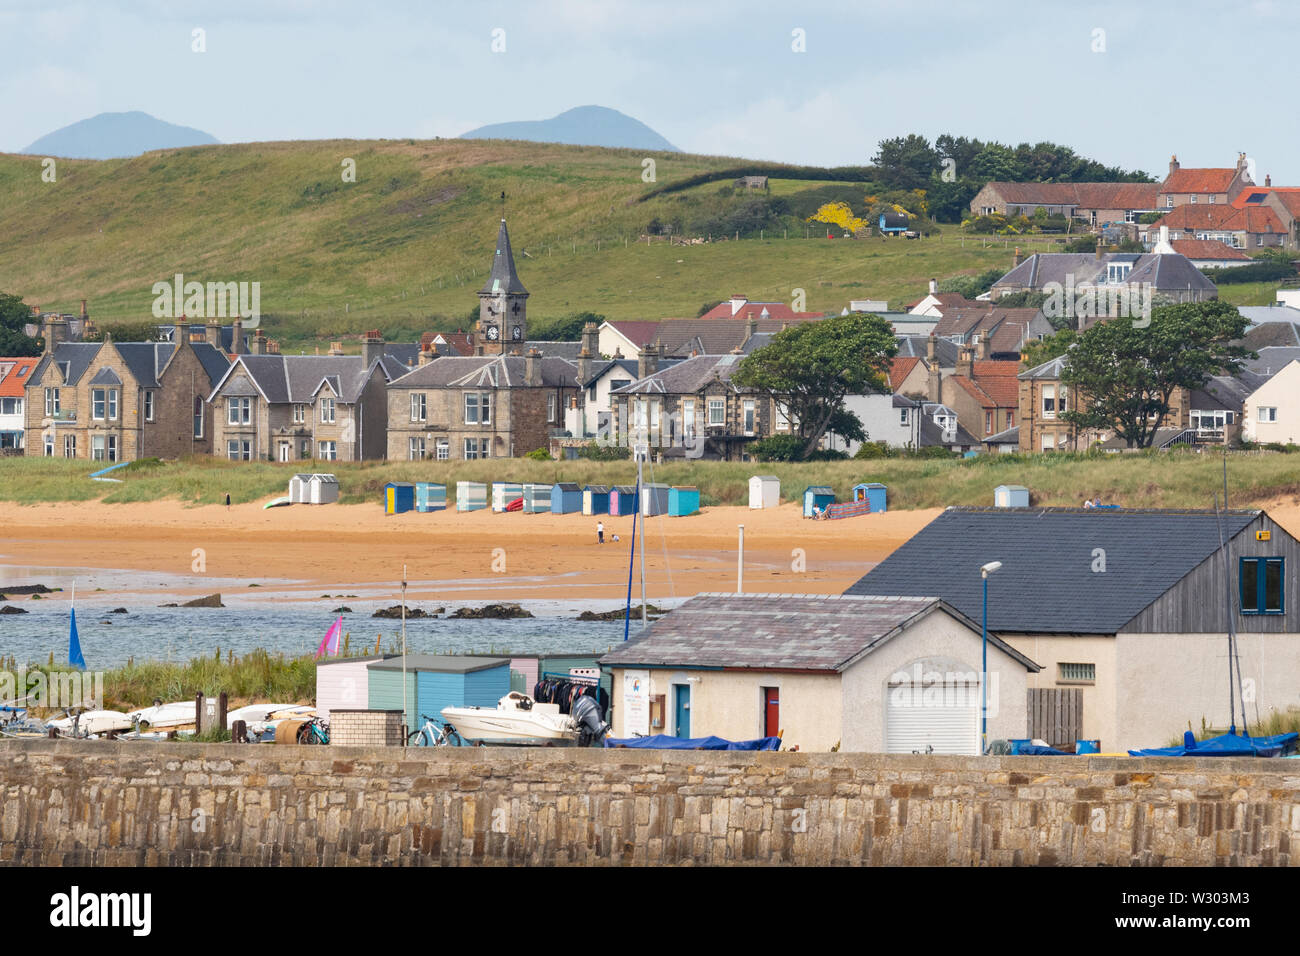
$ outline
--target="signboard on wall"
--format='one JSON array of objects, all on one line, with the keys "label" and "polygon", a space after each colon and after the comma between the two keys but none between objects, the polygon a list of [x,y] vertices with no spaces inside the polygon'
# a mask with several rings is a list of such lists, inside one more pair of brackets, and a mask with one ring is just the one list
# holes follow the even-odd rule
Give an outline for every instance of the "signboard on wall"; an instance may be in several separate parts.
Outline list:
[{"label": "signboard on wall", "polygon": [[627,737],[637,734],[648,735],[650,731],[649,701],[650,697],[650,673],[645,670],[630,670],[624,672],[622,701],[623,712],[623,732]]}]

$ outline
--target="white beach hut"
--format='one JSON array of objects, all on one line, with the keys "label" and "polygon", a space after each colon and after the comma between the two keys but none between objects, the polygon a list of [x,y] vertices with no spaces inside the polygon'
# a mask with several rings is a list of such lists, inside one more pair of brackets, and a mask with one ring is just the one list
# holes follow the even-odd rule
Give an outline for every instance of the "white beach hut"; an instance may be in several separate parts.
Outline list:
[{"label": "white beach hut", "polygon": [[749,480],[749,509],[775,508],[779,505],[780,495],[780,481],[776,476],[766,475],[754,475]]}]

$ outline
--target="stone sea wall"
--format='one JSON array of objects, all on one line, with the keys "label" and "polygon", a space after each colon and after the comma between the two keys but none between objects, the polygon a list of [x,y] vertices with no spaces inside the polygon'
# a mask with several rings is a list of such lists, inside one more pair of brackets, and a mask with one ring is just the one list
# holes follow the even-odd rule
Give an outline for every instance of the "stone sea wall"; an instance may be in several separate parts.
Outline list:
[{"label": "stone sea wall", "polygon": [[433,749],[9,740],[0,743],[0,863],[52,865],[591,864],[1290,865],[1292,838],[1300,839],[1300,767],[1284,759],[1131,759],[1092,757],[993,757],[493,748]]}]

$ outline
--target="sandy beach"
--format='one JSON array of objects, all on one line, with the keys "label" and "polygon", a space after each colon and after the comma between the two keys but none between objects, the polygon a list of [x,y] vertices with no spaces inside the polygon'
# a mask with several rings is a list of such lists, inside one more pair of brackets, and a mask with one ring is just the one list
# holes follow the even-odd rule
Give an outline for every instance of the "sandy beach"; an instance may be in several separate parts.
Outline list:
[{"label": "sandy beach", "polygon": [[[272,583],[282,599],[312,599],[357,585],[400,581],[405,563],[412,600],[512,601],[584,598],[622,602],[626,595],[632,518],[604,516],[606,544],[596,543],[596,518],[579,515],[464,513],[452,511],[386,516],[378,505],[294,506],[263,510],[260,504],[192,507],[172,500],[145,504],[68,503],[30,506],[0,505],[5,535],[0,547],[0,564],[14,575],[26,569],[67,568],[113,569],[138,572],[139,588],[156,596],[161,575],[191,579],[168,593],[205,594],[202,578]],[[652,517],[644,521],[647,591],[650,601],[681,598],[705,591],[733,591],[736,587],[738,525],[745,525],[745,591],[839,593],[932,519],[938,510],[890,512],[835,521],[804,520],[798,505],[790,503],[770,511],[718,506],[688,518]]]}]

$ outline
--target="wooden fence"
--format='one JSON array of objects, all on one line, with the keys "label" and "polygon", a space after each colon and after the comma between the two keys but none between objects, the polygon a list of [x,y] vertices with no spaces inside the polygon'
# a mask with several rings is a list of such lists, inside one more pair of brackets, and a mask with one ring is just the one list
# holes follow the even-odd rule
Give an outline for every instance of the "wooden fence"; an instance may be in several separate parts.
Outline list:
[{"label": "wooden fence", "polygon": [[1068,747],[1072,752],[1075,742],[1082,736],[1082,688],[1035,688],[1028,690],[1028,737],[1035,739],[1040,739],[1055,747]]}]

